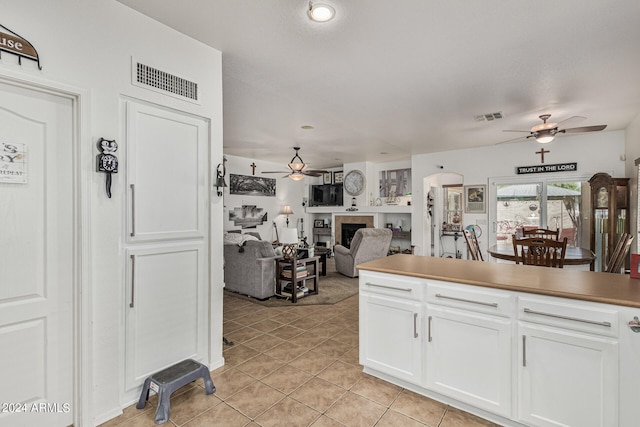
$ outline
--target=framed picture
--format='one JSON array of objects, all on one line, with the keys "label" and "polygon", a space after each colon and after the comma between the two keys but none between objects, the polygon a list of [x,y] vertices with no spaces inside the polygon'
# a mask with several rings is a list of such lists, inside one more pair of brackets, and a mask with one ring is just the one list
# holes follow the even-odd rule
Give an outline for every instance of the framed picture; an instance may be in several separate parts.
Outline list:
[{"label": "framed picture", "polygon": [[465,213],[486,213],[486,185],[468,185],[464,187],[464,199]]},{"label": "framed picture", "polygon": [[393,228],[393,224],[391,223],[386,223],[385,227],[389,229],[392,229]]},{"label": "framed picture", "polygon": [[322,219],[315,219],[314,222],[314,228],[324,228],[324,220]]},{"label": "framed picture", "polygon": [[323,184],[331,184],[332,182],[332,173],[330,172],[326,172],[324,173],[323,174]]},{"label": "framed picture", "polygon": [[343,183],[343,171],[335,171],[337,172],[333,172],[333,183],[336,184]]}]

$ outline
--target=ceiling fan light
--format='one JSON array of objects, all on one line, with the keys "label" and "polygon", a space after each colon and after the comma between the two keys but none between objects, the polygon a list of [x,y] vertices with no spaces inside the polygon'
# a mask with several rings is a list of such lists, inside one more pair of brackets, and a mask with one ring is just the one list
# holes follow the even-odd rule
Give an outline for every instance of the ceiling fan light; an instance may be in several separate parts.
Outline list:
[{"label": "ceiling fan light", "polygon": [[297,162],[295,163],[290,163],[289,162],[288,167],[295,172],[299,172],[303,170],[304,169],[306,165],[305,163]]},{"label": "ceiling fan light", "polygon": [[335,16],[335,12],[334,8],[328,5],[317,3],[319,4],[309,3],[308,15],[311,20],[315,22],[326,22],[331,20]]},{"label": "ceiling fan light", "polygon": [[289,178],[295,181],[298,181],[304,179],[304,175],[302,173],[298,172],[295,172],[291,174],[290,173]]},{"label": "ceiling fan light", "polygon": [[549,132],[539,132],[537,136],[536,137],[536,141],[539,143],[545,144],[550,142],[554,140],[554,135]]}]

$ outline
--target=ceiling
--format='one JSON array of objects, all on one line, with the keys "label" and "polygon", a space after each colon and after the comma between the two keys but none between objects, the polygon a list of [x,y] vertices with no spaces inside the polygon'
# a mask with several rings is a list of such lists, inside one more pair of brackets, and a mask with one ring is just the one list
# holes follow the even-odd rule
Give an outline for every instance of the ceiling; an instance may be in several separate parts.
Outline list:
[{"label": "ceiling", "polygon": [[[223,52],[224,154],[287,163],[293,155],[292,146],[301,146],[300,156],[314,168],[326,168],[359,161],[387,162],[408,159],[410,155],[491,145],[519,135],[503,132],[504,128],[527,130],[539,122],[538,115],[549,112],[554,123],[575,115],[588,117],[579,126],[608,124],[606,131],[625,129],[640,111],[640,0],[595,1],[573,0],[446,0],[318,0],[336,8],[336,18],[326,23],[315,23],[306,18],[307,0],[120,0],[118,1]],[[503,119],[476,122],[474,116],[501,111]],[[315,127],[304,131],[303,125]]]}]

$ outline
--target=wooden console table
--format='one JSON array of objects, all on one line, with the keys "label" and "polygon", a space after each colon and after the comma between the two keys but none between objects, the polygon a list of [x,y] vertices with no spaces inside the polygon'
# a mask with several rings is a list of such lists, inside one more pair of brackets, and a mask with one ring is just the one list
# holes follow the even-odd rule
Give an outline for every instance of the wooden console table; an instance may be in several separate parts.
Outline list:
[{"label": "wooden console table", "polygon": [[[298,299],[308,295],[313,295],[318,294],[318,288],[320,272],[319,267],[320,256],[289,260],[283,259],[276,260],[276,295],[278,296],[291,298],[292,303],[296,303]],[[298,283],[305,287],[308,281],[313,281],[313,289],[309,289],[308,292],[298,292]],[[291,284],[291,292],[284,291],[282,282]],[[303,267],[307,270],[305,275],[298,277],[298,268]]]}]

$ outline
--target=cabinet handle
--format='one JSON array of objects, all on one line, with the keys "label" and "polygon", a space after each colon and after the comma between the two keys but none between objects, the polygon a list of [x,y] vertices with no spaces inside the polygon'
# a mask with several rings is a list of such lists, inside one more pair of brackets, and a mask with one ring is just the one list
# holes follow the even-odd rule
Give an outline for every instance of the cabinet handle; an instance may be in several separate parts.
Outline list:
[{"label": "cabinet handle", "polygon": [[430,342],[432,341],[431,328],[432,320],[432,316],[429,316],[428,319],[428,342]]},{"label": "cabinet handle", "polygon": [[414,338],[418,338],[417,325],[417,319],[418,313],[414,313],[413,317],[414,333]]},{"label": "cabinet handle", "polygon": [[130,236],[133,237],[135,236],[135,184],[130,184],[131,194],[131,220],[132,218]]},{"label": "cabinet handle", "polygon": [[376,287],[387,289],[396,290],[407,292],[411,292],[412,290],[412,288],[398,288],[390,286],[376,284],[368,282],[366,282],[366,284],[367,286]]},{"label": "cabinet handle", "polygon": [[131,263],[131,300],[129,306],[130,308],[134,308],[134,296],[135,276],[135,255],[130,255]]},{"label": "cabinet handle", "polygon": [[460,298],[447,296],[439,294],[434,295],[438,298],[454,300],[456,301],[470,303],[487,306],[491,307],[496,308],[498,307],[498,303],[489,303],[478,301]]},{"label": "cabinet handle", "polygon": [[522,335],[522,343],[523,351],[522,366],[525,367],[526,367],[526,335]]},{"label": "cabinet handle", "polygon": [[573,321],[591,324],[608,327],[612,327],[610,322],[601,322],[578,318],[548,313],[531,310],[527,308],[523,308],[525,313],[538,315],[556,318],[560,319]]}]

